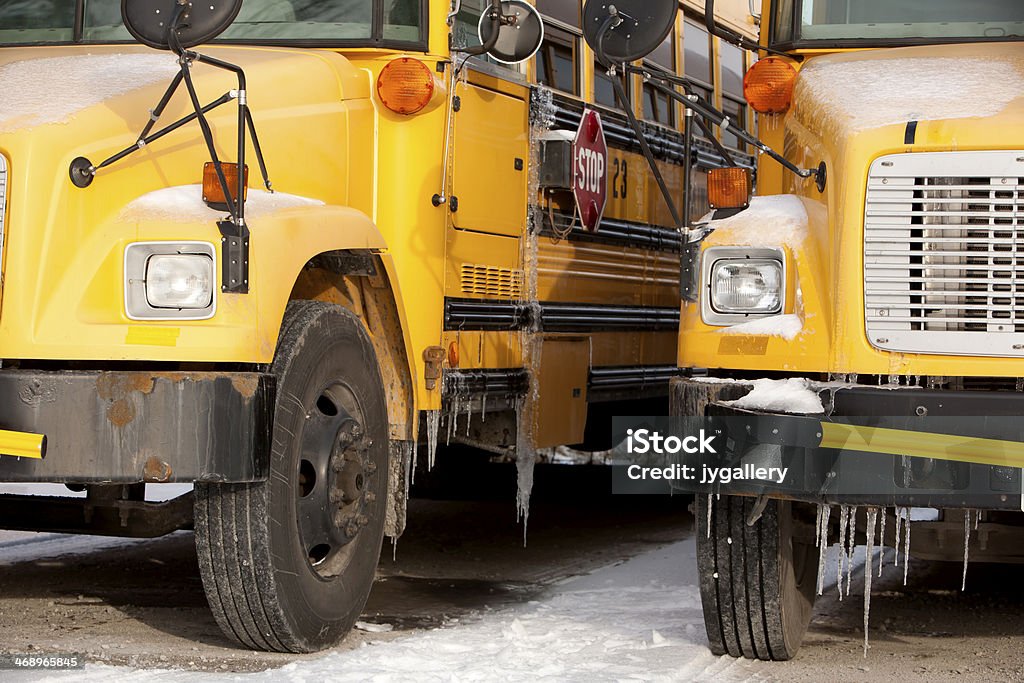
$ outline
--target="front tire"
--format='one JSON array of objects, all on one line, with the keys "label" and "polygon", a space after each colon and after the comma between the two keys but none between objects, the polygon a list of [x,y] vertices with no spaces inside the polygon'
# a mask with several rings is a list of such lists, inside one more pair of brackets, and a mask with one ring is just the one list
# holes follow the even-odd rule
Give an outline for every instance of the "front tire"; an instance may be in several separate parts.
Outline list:
[{"label": "front tire", "polygon": [[277,402],[268,481],[250,484],[204,484],[196,486],[195,520],[197,552],[205,592],[217,622],[227,636],[244,647],[256,650],[303,653],[318,651],[336,644],[349,632],[363,608],[371,588],[383,540],[388,464],[388,429],[385,396],[373,347],[360,320],[346,309],[319,302],[302,301],[288,305],[272,370],[277,379]]},{"label": "front tire", "polygon": [[754,525],[746,524],[757,502],[754,498],[724,495],[711,501],[710,536],[708,532],[708,496],[698,493],[695,509],[697,516],[697,554],[700,586],[706,629],[711,650],[716,654],[753,659],[784,661],[796,656],[809,623],[815,597],[817,570],[817,552],[814,544],[794,533],[793,503],[771,499]]}]

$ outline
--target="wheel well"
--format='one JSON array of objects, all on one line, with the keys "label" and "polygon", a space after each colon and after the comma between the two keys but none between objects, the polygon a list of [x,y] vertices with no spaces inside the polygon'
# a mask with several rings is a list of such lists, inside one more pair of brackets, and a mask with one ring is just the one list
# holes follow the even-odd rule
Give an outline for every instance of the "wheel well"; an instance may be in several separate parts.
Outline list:
[{"label": "wheel well", "polygon": [[339,305],[355,313],[362,321],[373,343],[387,399],[391,441],[415,441],[415,401],[409,361],[394,292],[379,256],[369,251],[347,250],[320,254],[306,263],[294,285],[289,300],[317,300]]}]

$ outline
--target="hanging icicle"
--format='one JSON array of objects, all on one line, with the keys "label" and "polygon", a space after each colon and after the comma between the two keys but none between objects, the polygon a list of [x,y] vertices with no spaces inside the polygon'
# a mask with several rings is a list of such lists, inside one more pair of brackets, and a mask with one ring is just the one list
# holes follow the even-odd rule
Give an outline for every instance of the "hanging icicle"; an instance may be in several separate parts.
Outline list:
[{"label": "hanging icicle", "polygon": [[839,523],[840,533],[837,544],[837,585],[840,602],[843,598],[842,584],[843,582],[843,563],[845,555],[845,538],[848,528],[849,506],[844,505],[840,505],[840,521]]},{"label": "hanging icicle", "polygon": [[871,592],[873,569],[873,556],[875,536],[875,530],[877,519],[878,509],[874,507],[868,507],[866,511],[867,528],[866,533],[866,559],[864,591],[864,612],[863,616],[864,636],[864,657],[866,658],[869,645],[869,627]]},{"label": "hanging icicle", "polygon": [[894,548],[894,566],[899,568],[900,560],[900,545],[902,521],[902,512],[903,508],[899,507],[895,507],[894,510],[895,519]]},{"label": "hanging icicle", "polygon": [[966,585],[966,581],[969,559],[969,549],[971,533],[971,510],[964,510],[964,535],[963,558],[962,579],[961,592],[965,591]]},{"label": "hanging icicle", "polygon": [[853,507],[849,518],[850,528],[847,539],[848,546],[847,551],[847,566],[846,589],[846,595],[849,596],[850,592],[852,574],[853,558],[856,546],[856,520],[857,508]]},{"label": "hanging icicle", "polygon": [[904,506],[905,520],[904,545],[904,578],[903,585],[906,586],[908,574],[910,558],[910,544],[911,528],[910,509],[905,507]]},{"label": "hanging icicle", "polygon": [[818,544],[819,552],[817,595],[822,595],[823,591],[824,575],[827,551],[829,546],[828,540],[830,509],[830,505],[821,505],[819,508],[819,530],[818,534],[819,540]]},{"label": "hanging icicle", "polygon": [[713,494],[709,493],[707,497],[707,523],[706,527],[707,531],[707,538],[710,539],[711,535],[712,516],[713,510]]},{"label": "hanging icicle", "polygon": [[885,548],[886,550],[885,539],[886,516],[887,517],[886,509],[883,505],[881,509],[879,540],[879,550],[880,554],[879,561],[878,576],[881,577],[884,564]]}]

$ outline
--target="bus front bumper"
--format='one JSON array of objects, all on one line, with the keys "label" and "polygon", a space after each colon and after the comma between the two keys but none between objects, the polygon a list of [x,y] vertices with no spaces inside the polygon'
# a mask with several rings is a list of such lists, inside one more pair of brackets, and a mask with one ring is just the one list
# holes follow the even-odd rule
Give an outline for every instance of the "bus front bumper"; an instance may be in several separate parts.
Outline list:
[{"label": "bus front bumper", "polygon": [[196,372],[168,372],[40,371],[0,369],[0,482],[29,483],[174,483],[213,482],[240,483],[266,479],[274,406],[274,377],[260,373]]},{"label": "bus front bumper", "polygon": [[798,415],[737,408],[729,404],[750,392],[750,386],[728,380],[677,378],[672,382],[672,413],[675,418],[701,416],[724,436],[730,451],[715,465],[740,466],[747,464],[789,467],[786,482],[740,483],[719,492],[782,498],[816,503],[1021,510],[1024,458],[1024,429],[1018,417],[1024,413],[1024,393],[935,390],[908,387],[820,386],[819,395],[827,412],[822,415]]}]

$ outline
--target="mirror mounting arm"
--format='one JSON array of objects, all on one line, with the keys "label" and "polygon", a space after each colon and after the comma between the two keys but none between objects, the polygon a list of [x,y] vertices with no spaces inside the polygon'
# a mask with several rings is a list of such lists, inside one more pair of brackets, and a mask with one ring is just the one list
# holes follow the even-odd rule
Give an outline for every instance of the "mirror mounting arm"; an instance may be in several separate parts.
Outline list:
[{"label": "mirror mounting arm", "polygon": [[486,10],[492,23],[492,31],[488,40],[480,45],[459,50],[468,57],[484,55],[493,49],[498,40],[500,27],[508,18],[503,15],[501,9],[501,0],[491,0],[490,8]]}]

